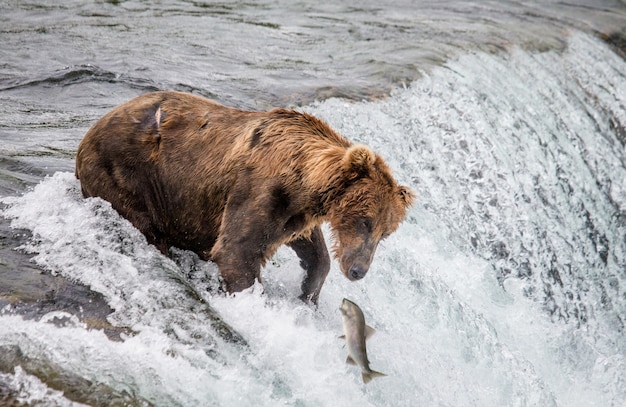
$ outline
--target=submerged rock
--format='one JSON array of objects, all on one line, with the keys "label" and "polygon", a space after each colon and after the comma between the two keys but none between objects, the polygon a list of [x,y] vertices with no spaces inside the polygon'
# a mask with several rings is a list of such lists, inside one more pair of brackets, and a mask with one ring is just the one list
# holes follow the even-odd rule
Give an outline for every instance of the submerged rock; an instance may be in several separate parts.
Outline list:
[{"label": "submerged rock", "polygon": [[614,50],[622,57],[626,59],[626,27],[620,31],[616,31],[608,33],[599,33],[600,38],[610,45],[611,45]]},{"label": "submerged rock", "polygon": [[[148,401],[138,396],[130,394],[126,390],[120,391],[105,384],[91,381],[66,371],[44,359],[32,359],[23,354],[19,347],[15,345],[0,346],[0,372],[13,374],[18,366],[27,373],[36,377],[50,388],[62,392],[64,397],[72,401],[96,407],[125,406],[137,406],[148,407],[154,405]],[[15,390],[0,381],[0,400],[5,405],[22,405]]]}]

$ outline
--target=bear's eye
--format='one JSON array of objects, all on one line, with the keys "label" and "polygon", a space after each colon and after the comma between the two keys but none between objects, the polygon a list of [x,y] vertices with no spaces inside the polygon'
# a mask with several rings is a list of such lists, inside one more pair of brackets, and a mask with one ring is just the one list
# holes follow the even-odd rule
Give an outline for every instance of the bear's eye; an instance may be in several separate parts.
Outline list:
[{"label": "bear's eye", "polygon": [[367,234],[371,233],[372,231],[372,220],[369,218],[359,218],[357,221],[357,226],[356,224],[357,231],[358,233]]}]

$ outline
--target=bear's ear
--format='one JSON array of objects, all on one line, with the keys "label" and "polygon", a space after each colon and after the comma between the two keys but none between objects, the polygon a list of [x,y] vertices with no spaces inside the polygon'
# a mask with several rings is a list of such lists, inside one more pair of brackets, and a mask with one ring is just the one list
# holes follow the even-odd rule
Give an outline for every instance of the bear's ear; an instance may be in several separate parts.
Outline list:
[{"label": "bear's ear", "polygon": [[367,174],[376,160],[376,157],[372,150],[366,146],[362,145],[353,145],[347,149],[342,160],[343,167],[346,172],[355,176],[362,176]]},{"label": "bear's ear", "polygon": [[407,187],[403,186],[399,186],[398,189],[398,193],[400,196],[402,201],[405,205],[405,207],[411,206],[413,203],[416,196],[413,192],[412,190]]}]

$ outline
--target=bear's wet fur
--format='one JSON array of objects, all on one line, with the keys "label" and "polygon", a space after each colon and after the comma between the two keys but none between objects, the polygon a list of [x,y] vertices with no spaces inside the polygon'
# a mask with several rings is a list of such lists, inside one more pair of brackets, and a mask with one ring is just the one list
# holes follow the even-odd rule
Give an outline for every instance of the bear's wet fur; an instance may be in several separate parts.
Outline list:
[{"label": "bear's wet fur", "polygon": [[106,200],[146,236],[147,240],[164,253],[172,246],[193,251],[203,259],[216,262],[227,292],[238,292],[253,285],[265,263],[281,245],[286,244],[296,252],[306,273],[302,286],[302,299],[316,303],[322,286],[330,267],[330,260],[320,225],[328,220],[333,234],[333,251],[343,273],[351,280],[361,279],[368,270],[379,241],[397,229],[413,199],[413,192],[397,184],[384,160],[366,146],[353,144],[314,116],[292,110],[276,109],[265,112],[245,111],[231,108],[192,94],[170,91],[145,94],[115,108],[93,125],[79,145],[76,161],[76,174],[85,197],[99,197]]}]

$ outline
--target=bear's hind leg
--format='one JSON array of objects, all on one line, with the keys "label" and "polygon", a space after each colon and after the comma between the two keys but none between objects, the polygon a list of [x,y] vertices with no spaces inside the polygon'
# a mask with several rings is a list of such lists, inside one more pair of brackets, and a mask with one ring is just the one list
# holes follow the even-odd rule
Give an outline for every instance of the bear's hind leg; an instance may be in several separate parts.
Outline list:
[{"label": "bear's hind leg", "polygon": [[145,236],[148,243],[154,245],[163,255],[168,256],[170,247],[164,235],[157,230],[150,218],[149,213],[137,211],[130,209],[126,209],[125,211],[117,210],[121,215],[127,219]]},{"label": "bear's hind leg", "polygon": [[304,301],[309,301],[317,305],[319,295],[323,284],[330,268],[330,259],[320,226],[316,226],[313,230],[309,238],[300,238],[287,244],[293,249],[301,260],[301,265],[306,272],[306,275],[302,283],[302,293],[299,298]]}]

